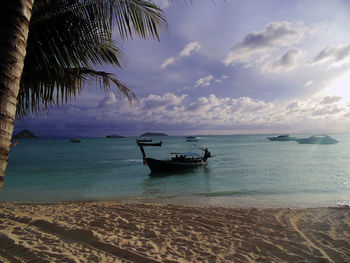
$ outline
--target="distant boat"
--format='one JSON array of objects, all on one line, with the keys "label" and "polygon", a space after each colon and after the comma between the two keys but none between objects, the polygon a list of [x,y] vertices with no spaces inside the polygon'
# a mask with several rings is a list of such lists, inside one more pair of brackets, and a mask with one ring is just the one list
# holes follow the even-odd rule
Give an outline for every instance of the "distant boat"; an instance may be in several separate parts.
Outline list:
[{"label": "distant boat", "polygon": [[74,138],[76,139],[71,139],[70,142],[73,143],[82,143],[82,140],[78,138]]},{"label": "distant boat", "polygon": [[142,142],[152,142],[152,139],[150,138],[146,138],[148,139],[136,139],[136,141],[137,143]]},{"label": "distant boat", "polygon": [[290,137],[289,135],[280,135],[276,137],[268,137],[266,138],[272,141],[294,141],[298,138],[294,137]]},{"label": "distant boat", "polygon": [[308,138],[298,139],[296,139],[297,142],[301,144],[334,144],[338,142],[338,141],[334,139],[327,135],[315,135]]},{"label": "distant boat", "polygon": [[203,152],[203,156],[196,153],[191,152],[185,153],[179,153],[177,152],[171,153],[171,159],[161,160],[156,159],[147,157],[143,147],[146,146],[161,146],[159,145],[154,145],[155,143],[152,144],[138,143],[140,149],[143,156],[143,161],[144,165],[148,165],[148,166],[152,173],[158,173],[163,172],[167,173],[190,170],[204,165],[206,164],[209,157],[212,157],[210,153],[207,148],[203,149],[204,148],[200,148]]},{"label": "distant boat", "polygon": [[112,135],[107,135],[106,138],[124,138],[124,136],[117,135],[115,134],[110,134]]},{"label": "distant boat", "polygon": [[186,139],[186,141],[198,141],[198,137],[194,136],[187,136]]}]

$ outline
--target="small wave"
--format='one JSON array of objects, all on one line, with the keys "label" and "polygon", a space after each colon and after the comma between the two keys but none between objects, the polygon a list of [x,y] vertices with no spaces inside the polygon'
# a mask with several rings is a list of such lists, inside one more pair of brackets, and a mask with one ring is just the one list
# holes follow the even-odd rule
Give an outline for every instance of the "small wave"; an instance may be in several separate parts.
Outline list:
[{"label": "small wave", "polygon": [[229,196],[240,195],[248,194],[248,192],[238,191],[220,191],[218,192],[199,193],[195,193],[194,195],[196,196],[213,197]]},{"label": "small wave", "polygon": [[334,205],[332,206],[328,206],[331,208],[350,208],[350,201],[342,201],[338,202]]},{"label": "small wave", "polygon": [[125,161],[129,162],[142,163],[142,160],[140,159],[128,159]]},{"label": "small wave", "polygon": [[142,161],[142,159],[116,159],[114,160],[103,160],[98,162],[105,164],[114,163],[132,162],[137,163],[141,163]]},{"label": "small wave", "polygon": [[[116,162],[116,160],[102,160],[102,161],[100,161],[100,163],[115,163]],[[118,160],[117,161],[118,161]]]}]

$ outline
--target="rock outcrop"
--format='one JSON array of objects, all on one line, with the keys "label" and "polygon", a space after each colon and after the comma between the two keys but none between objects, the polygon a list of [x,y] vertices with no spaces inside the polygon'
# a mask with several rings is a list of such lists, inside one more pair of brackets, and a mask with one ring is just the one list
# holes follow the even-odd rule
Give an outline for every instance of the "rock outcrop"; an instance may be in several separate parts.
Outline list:
[{"label": "rock outcrop", "polygon": [[32,133],[32,132],[27,129],[25,129],[16,134],[11,138],[16,139],[28,139],[39,138]]}]

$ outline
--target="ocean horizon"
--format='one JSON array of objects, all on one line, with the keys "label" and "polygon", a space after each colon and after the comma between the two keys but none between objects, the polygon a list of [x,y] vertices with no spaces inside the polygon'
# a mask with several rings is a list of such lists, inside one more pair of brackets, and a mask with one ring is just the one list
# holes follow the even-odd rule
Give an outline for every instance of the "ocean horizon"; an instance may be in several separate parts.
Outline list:
[{"label": "ocean horizon", "polygon": [[[158,202],[205,206],[246,207],[321,207],[350,204],[350,134],[331,134],[340,143],[329,145],[303,145],[293,141],[287,142],[274,142],[267,140],[268,134],[256,134],[252,135],[199,135],[199,142],[186,142],[186,136],[175,136],[153,137],[153,141],[163,140],[163,147],[146,147],[147,156],[162,159],[169,158],[171,152],[201,151],[197,147],[207,147],[215,157],[211,158],[205,166],[185,173],[151,177],[149,168],[142,165],[142,155],[134,140],[138,137],[129,137],[112,139],[104,138],[82,138],[84,142],[76,144],[64,139],[22,139],[17,146],[11,148],[4,188],[0,193],[0,200],[6,201],[31,202],[50,202],[87,200],[92,201],[103,201],[108,200]],[[309,134],[300,135],[297,138],[309,137]]]}]

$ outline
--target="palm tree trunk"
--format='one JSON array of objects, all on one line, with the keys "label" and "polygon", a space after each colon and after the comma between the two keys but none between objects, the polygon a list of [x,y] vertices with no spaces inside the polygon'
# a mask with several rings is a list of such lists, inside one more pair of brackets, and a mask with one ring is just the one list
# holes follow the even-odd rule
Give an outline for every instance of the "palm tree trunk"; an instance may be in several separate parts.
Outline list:
[{"label": "palm tree trunk", "polygon": [[32,12],[32,7],[35,0],[2,0],[0,6],[0,190],[3,185],[6,167],[8,162],[8,158],[15,117],[17,101],[17,96],[19,91],[20,79],[22,74],[29,30],[29,24]]}]

